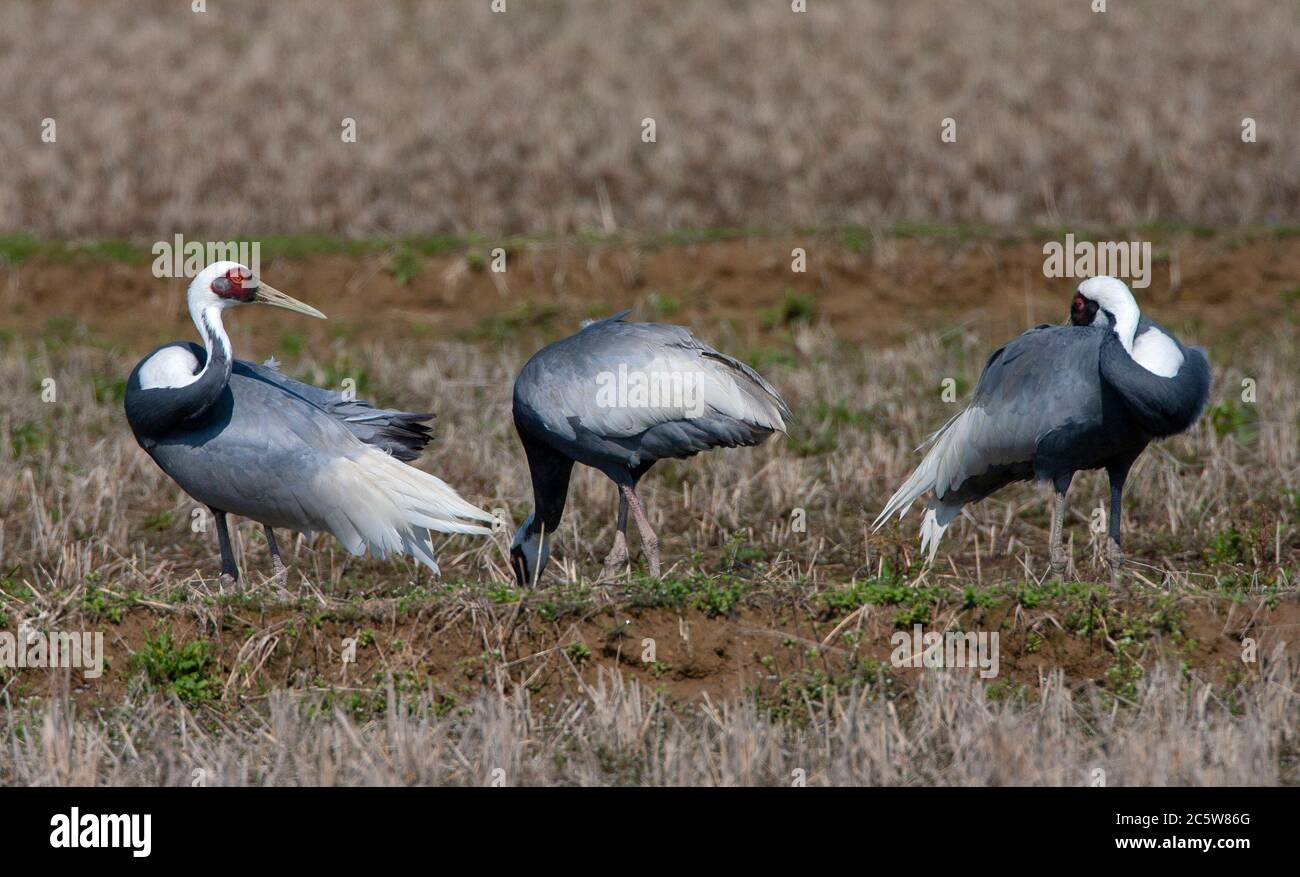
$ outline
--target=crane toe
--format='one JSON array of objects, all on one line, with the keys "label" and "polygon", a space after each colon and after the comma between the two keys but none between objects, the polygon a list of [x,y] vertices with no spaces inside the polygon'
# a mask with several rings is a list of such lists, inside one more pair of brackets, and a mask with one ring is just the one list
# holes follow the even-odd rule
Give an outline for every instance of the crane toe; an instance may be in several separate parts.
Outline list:
[{"label": "crane toe", "polygon": [[614,579],[625,567],[630,557],[625,534],[621,531],[616,531],[613,545],[603,563],[602,579]]},{"label": "crane toe", "polygon": [[1108,539],[1107,548],[1107,561],[1112,579],[1112,581],[1118,581],[1120,572],[1126,560],[1126,557],[1118,541],[1112,537]]},{"label": "crane toe", "polygon": [[661,570],[659,546],[658,538],[652,535],[649,539],[643,538],[642,543],[642,549],[647,561],[649,574],[651,578],[657,579],[661,577]]}]

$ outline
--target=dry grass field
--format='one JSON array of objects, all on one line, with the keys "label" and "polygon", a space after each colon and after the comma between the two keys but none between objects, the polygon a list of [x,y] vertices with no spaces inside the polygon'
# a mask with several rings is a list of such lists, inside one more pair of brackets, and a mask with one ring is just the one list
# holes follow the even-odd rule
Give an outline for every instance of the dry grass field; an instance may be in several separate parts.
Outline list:
[{"label": "dry grass field", "polygon": [[[682,228],[927,222],[1024,223],[1165,221],[1198,224],[1296,222],[1300,174],[1293,140],[1300,118],[1300,6],[1274,0],[1112,2],[1100,15],[1084,0],[911,0],[897,3],[812,0],[806,14],[791,13],[789,0],[637,0],[510,0],[505,14],[492,14],[488,0],[406,0],[358,7],[346,0],[210,0],[204,13],[164,0],[16,0],[0,4],[0,155],[0,230],[57,237],[214,238],[275,233],[383,234],[560,232],[620,228],[651,232]],[[956,143],[939,140],[945,117],[956,121]],[[1245,118],[1256,120],[1257,142],[1241,142]],[[356,143],[342,142],[343,119],[356,120]],[[656,143],[641,140],[645,118],[656,120]],[[44,119],[55,122],[56,142],[42,142]]]},{"label": "dry grass field", "polygon": [[[0,3],[0,647],[20,631],[103,633],[104,673],[0,666],[0,785],[486,785],[1300,785],[1300,161],[1300,4],[1270,0],[1111,0],[1099,14],[1088,0],[809,0],[802,14],[787,0],[508,0],[501,14],[486,0],[205,0],[16,0]],[[179,280],[159,277],[150,247],[175,240],[257,242],[265,281],[327,312],[327,323],[261,307],[235,311],[227,322],[237,357],[277,360],[289,375],[393,407],[438,413],[434,439],[418,464],[503,520],[491,537],[438,539],[442,578],[406,559],[353,558],[330,537],[280,533],[288,574],[273,577],[261,526],[236,518],[232,532],[244,582],[222,583],[210,521],[134,442],[122,411],[127,374],[159,343],[196,338]],[[1043,245],[1065,237],[1152,244],[1151,286],[1135,290],[1143,311],[1210,356],[1215,386],[1196,427],[1146,450],[1125,489],[1126,570],[1112,582],[1095,525],[1108,492],[1102,473],[1080,474],[1070,492],[1066,581],[1048,578],[1048,499],[1040,487],[1018,484],[963,512],[930,565],[918,554],[918,512],[872,533],[868,524],[919,459],[915,449],[968,398],[990,351],[1033,325],[1065,321],[1075,280],[1045,278]],[[659,464],[639,488],[663,544],[664,576],[649,577],[631,531],[632,567],[613,581],[598,577],[614,534],[615,489],[593,470],[577,471],[551,565],[536,589],[518,589],[507,565],[511,534],[532,508],[530,478],[510,417],[512,379],[540,346],[626,307],[639,319],[681,324],[762,372],[793,409],[790,432],[761,445]],[[892,637],[916,630],[998,635],[998,670],[900,666]]]},{"label": "dry grass field", "polygon": [[[237,356],[278,359],[288,373],[334,387],[350,376],[373,401],[438,412],[436,438],[420,464],[512,523],[492,538],[441,542],[442,580],[407,562],[351,558],[330,537],[283,539],[290,575],[273,580],[259,527],[241,520],[234,535],[247,583],[233,589],[218,582],[215,535],[192,528],[194,505],[134,444],[120,409],[125,375],[155,343],[193,336],[178,281],[156,280],[132,247],[11,249],[0,302],[0,625],[105,632],[105,675],[0,669],[0,783],[188,784],[200,768],[210,784],[383,783],[788,784],[800,769],[811,784],[1089,784],[1099,768],[1110,785],[1299,783],[1300,501],[1300,238],[1280,233],[1160,234],[1145,309],[1187,341],[1207,346],[1216,376],[1210,411],[1191,432],[1148,449],[1125,494],[1128,570],[1112,585],[1089,522],[1106,495],[1101,474],[1080,475],[1071,491],[1071,574],[1064,584],[1047,580],[1045,495],[1029,485],[1003,491],[954,524],[932,568],[917,557],[916,514],[873,535],[865,525],[918,458],[911,450],[954,411],[939,395],[946,376],[968,394],[990,349],[1028,326],[1064,318],[1072,284],[1042,279],[1041,238],[967,233],[915,237],[848,229],[817,234],[513,240],[504,276],[483,269],[481,241],[447,242],[432,255],[388,244],[277,243],[263,258],[267,281],[327,311],[328,324],[252,307],[230,321]],[[633,536],[634,569],[616,582],[595,581],[612,536],[613,487],[591,470],[576,476],[553,564],[537,591],[517,590],[505,564],[510,532],[532,506],[528,474],[508,413],[513,374],[536,347],[624,306],[641,318],[686,323],[720,348],[754,363],[781,391],[796,414],[791,433],[752,450],[721,451],[656,467],[643,488],[668,566],[660,581],[645,576]],[[893,667],[890,634],[913,627],[1000,632],[1000,675]],[[808,273],[788,271],[793,246],[808,249]],[[356,663],[341,662],[346,638],[358,641]],[[1242,661],[1244,639],[1256,641],[1258,660]],[[1242,401],[1243,379],[1255,381],[1256,401]]]}]

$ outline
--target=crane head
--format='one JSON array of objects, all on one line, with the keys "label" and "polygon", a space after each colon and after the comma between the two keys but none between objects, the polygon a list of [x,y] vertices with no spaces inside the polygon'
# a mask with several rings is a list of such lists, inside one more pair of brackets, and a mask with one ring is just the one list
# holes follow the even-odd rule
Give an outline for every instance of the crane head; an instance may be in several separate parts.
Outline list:
[{"label": "crane head", "polygon": [[236,262],[223,261],[210,264],[195,276],[188,289],[188,296],[191,312],[197,314],[210,307],[223,309],[245,304],[264,304],[282,308],[321,319],[327,318],[322,312],[262,282],[248,267]]},{"label": "crane head", "polygon": [[511,547],[511,568],[520,587],[528,587],[535,584],[549,560],[551,535],[542,529],[529,533],[535,517],[535,512],[527,518],[515,534]]},{"label": "crane head", "polygon": [[1098,302],[1088,298],[1080,291],[1076,291],[1072,303],[1069,321],[1074,326],[1090,326],[1095,321],[1099,306]]},{"label": "crane head", "polygon": [[1132,293],[1123,281],[1109,276],[1097,276],[1085,280],[1079,284],[1072,302],[1070,323],[1077,326],[1115,326],[1125,317],[1132,315],[1135,320],[1138,309]]}]

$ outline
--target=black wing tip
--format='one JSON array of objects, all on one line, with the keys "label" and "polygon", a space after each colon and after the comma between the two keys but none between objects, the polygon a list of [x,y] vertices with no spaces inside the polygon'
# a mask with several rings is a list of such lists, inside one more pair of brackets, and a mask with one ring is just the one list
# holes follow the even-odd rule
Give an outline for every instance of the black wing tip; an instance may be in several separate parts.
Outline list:
[{"label": "black wing tip", "polygon": [[373,443],[387,450],[395,457],[404,462],[412,462],[419,457],[432,439],[432,433],[422,426],[415,429],[403,430],[394,428],[386,430],[378,436],[379,440]]},{"label": "black wing tip", "polygon": [[[381,420],[372,420],[356,423],[353,433],[364,442],[386,451],[402,462],[412,462],[418,458],[433,438],[432,428],[425,422],[436,418],[434,413],[399,412],[384,412],[387,416]],[[345,425],[353,426],[346,421]]]}]

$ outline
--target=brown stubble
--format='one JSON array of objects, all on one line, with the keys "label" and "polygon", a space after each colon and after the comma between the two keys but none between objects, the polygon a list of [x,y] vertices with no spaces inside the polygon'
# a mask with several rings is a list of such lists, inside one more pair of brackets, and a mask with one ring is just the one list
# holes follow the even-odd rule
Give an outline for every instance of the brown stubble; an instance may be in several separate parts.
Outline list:
[{"label": "brown stubble", "polygon": [[[1276,782],[1284,776],[1285,724],[1297,705],[1263,677],[1296,687],[1276,661],[1240,670],[1241,637],[1258,637],[1264,656],[1293,637],[1295,571],[1300,558],[1294,510],[1281,489],[1299,483],[1296,433],[1300,410],[1294,313],[1275,307],[1291,287],[1292,239],[1168,243],[1186,255],[1177,296],[1159,270],[1143,301],[1185,340],[1211,345],[1218,405],[1238,399],[1245,376],[1258,384],[1257,431],[1217,432],[1209,421],[1148,451],[1135,469],[1125,503],[1126,546],[1133,563],[1124,587],[1104,600],[1110,625],[1088,637],[1066,632],[1068,606],[1003,607],[986,616],[965,606],[967,591],[1032,584],[1046,573],[1046,504],[1031,486],[1010,487],[954,523],[933,569],[917,566],[916,514],[871,535],[865,524],[918,459],[913,449],[956,410],[938,396],[943,376],[974,384],[988,351],[1027,324],[1048,318],[1069,282],[1034,280],[1026,243],[894,241],[890,256],[806,240],[827,283],[774,271],[796,240],[759,238],[684,247],[546,246],[515,253],[504,323],[476,291],[476,271],[453,306],[435,293],[462,253],[428,260],[419,278],[402,287],[366,261],[277,260],[284,287],[332,314],[326,326],[249,308],[231,318],[237,356],[278,355],[289,373],[321,383],[364,372],[375,402],[437,412],[436,437],[421,463],[483,507],[503,509],[512,526],[489,539],[439,539],[443,581],[406,562],[351,558],[329,537],[281,536],[290,578],[274,582],[259,527],[236,520],[232,533],[250,588],[235,593],[216,580],[216,540],[190,531],[192,504],[133,443],[112,388],[152,343],[193,333],[160,292],[149,319],[133,318],[122,287],[174,287],[98,261],[24,263],[11,273],[5,301],[28,303],[0,348],[0,599],[10,627],[26,617],[54,627],[105,630],[113,666],[102,683],[73,686],[71,700],[101,707],[130,702],[140,739],[157,739],[156,749],[104,779],[171,782],[187,759],[216,759],[229,783],[260,762],[259,722],[291,722],[302,747],[357,733],[369,746],[437,724],[445,705],[408,725],[403,709],[385,713],[382,677],[399,674],[402,700],[455,696],[483,741],[472,770],[430,748],[399,778],[367,756],[368,773],[333,767],[320,781],[473,781],[482,767],[519,744],[504,766],[522,781],[620,781],[579,767],[565,778],[546,772],[543,754],[509,735],[540,720],[519,710],[556,716],[595,749],[618,733],[631,763],[660,738],[635,736],[619,722],[672,730],[679,758],[635,767],[637,782],[777,782],[790,765],[756,768],[779,735],[762,713],[788,679],[853,678],[876,695],[803,691],[786,706],[804,723],[846,713],[856,722],[828,729],[848,740],[887,719],[914,760],[890,768],[894,748],[812,764],[818,782],[1071,782],[1097,744],[1066,721],[1049,731],[1065,755],[1047,764],[1023,747],[1043,718],[1035,709],[979,702],[963,684],[905,670],[888,698],[861,662],[888,661],[895,606],[827,610],[824,599],[891,566],[908,586],[939,589],[931,625],[1006,626],[1004,686],[1033,689],[1062,670],[1055,708],[1109,696],[1137,708],[1106,719],[1134,753],[1123,782]],[[733,607],[639,607],[648,587],[639,574],[604,587],[591,586],[613,536],[614,488],[597,472],[577,471],[552,568],[537,595],[514,593],[504,553],[511,528],[532,508],[529,481],[509,416],[510,385],[523,360],[545,340],[575,329],[579,317],[629,304],[642,316],[686,323],[721,349],[756,362],[796,412],[791,437],[658,466],[642,487],[672,581],[684,582],[691,599],[738,581],[744,593]],[[202,708],[237,730],[176,751],[161,742],[177,708],[148,700],[128,657],[159,631],[215,643],[219,699]],[[1074,566],[1085,580],[1105,576],[1089,513],[1106,498],[1102,476],[1082,475],[1070,494]],[[978,739],[948,775],[938,773],[939,754],[953,743],[925,731],[926,723],[955,711],[1002,743],[1000,767]],[[365,698],[381,721],[360,732],[341,717],[298,722],[282,691],[308,698]],[[705,697],[750,756],[720,763],[691,717]],[[1115,619],[1161,617],[1169,600],[1181,616],[1182,638],[1160,636],[1133,652]],[[1180,762],[1139,775],[1137,751],[1159,751],[1163,735],[1212,756],[1203,774]],[[767,328],[763,312],[781,305],[787,284],[814,297],[812,320]],[[1181,724],[1178,698],[1207,692],[1233,700],[1209,723]],[[371,277],[375,297],[321,301],[310,293],[345,275]],[[49,775],[34,760],[14,766],[14,781],[57,781],[91,768],[73,759]],[[377,642],[347,674],[340,673],[339,642],[369,629]],[[84,720],[68,720],[51,706],[49,745],[75,728],[96,746],[109,743]],[[1139,689],[1108,694],[1107,672],[1139,662],[1145,671]],[[3,680],[9,695],[58,694],[27,672]],[[1158,669],[1163,660],[1188,661],[1196,684],[1181,692]],[[76,267],[94,308],[78,308],[59,280]],[[1246,294],[1222,279],[1256,272],[1263,251],[1273,270]],[[1215,541],[1234,529],[1242,536],[1235,560],[1210,556]],[[659,642],[663,667],[650,669],[638,657],[643,636]],[[86,604],[105,597],[125,615],[115,624]],[[642,265],[645,285],[623,285],[621,262]],[[58,403],[40,401],[41,380],[58,380]],[[1264,753],[1253,775],[1234,752]],[[790,528],[794,508],[807,510],[807,533]],[[902,271],[885,290],[873,266]],[[660,317],[663,295],[681,300],[679,311]],[[1165,711],[1159,723],[1145,723],[1143,703]]]},{"label": "brown stubble", "polygon": [[[657,0],[624,7],[588,0],[494,14],[479,0],[426,0],[357,10],[345,0],[228,1],[202,14],[164,0],[29,1],[0,4],[0,106],[14,123],[0,127],[0,232],[27,230],[46,236],[216,236],[278,232],[376,234],[690,228],[916,221],[1014,223],[1179,221],[1214,224],[1295,220],[1300,174],[1288,136],[1300,123],[1300,36],[1291,7],[1266,0],[1223,0],[1191,14],[1176,0],[1115,6],[1103,14],[1049,0],[938,0],[880,5],[824,0],[806,15],[792,15],[788,3],[722,5]],[[38,121],[50,117],[58,123],[58,144],[41,143]],[[1258,121],[1258,142],[1241,143],[1241,122],[1247,114]],[[658,143],[641,143],[641,119],[656,119]],[[940,142],[940,121],[957,120],[957,143]],[[341,142],[342,119],[357,119],[357,143]]]}]

